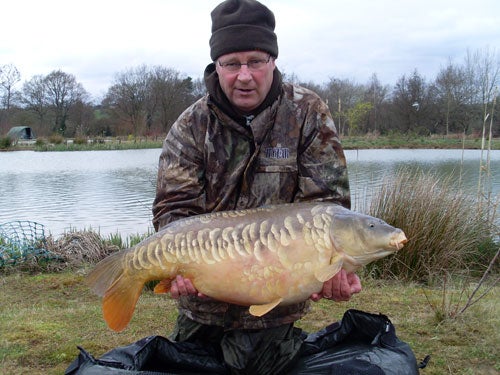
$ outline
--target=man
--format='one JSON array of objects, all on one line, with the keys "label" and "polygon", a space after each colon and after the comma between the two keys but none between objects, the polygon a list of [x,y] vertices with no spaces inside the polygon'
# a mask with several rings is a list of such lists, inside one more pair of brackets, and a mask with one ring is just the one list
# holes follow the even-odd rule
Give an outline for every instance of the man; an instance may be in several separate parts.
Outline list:
[{"label": "man", "polygon": [[[316,94],[306,89],[283,82],[275,63],[278,53],[274,14],[266,7],[255,0],[226,0],[212,11],[212,35],[210,39],[210,51],[213,62],[204,70],[208,94],[189,107],[173,125],[165,140],[159,164],[156,198],[153,205],[154,225],[157,230],[170,222],[183,217],[210,212],[310,200],[329,201],[351,207],[345,157],[328,107]],[[171,296],[179,299],[179,315],[172,339],[179,341],[189,341],[220,349],[221,356],[233,374],[276,374],[289,368],[301,345],[300,332],[292,324],[308,312],[309,301],[290,306],[276,308],[259,318],[249,315],[248,308],[215,301],[199,294],[189,280],[178,277],[171,287]],[[323,291],[310,297],[314,302],[323,297],[335,300],[347,300],[361,289],[359,278],[343,271],[324,284]]]}]

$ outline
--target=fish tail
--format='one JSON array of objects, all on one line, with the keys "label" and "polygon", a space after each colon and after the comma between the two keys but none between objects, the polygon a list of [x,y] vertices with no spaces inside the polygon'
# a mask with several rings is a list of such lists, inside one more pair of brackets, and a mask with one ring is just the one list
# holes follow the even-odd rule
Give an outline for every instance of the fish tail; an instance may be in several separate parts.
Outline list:
[{"label": "fish tail", "polygon": [[125,258],[131,249],[115,253],[101,261],[97,265],[87,277],[86,281],[90,288],[98,295],[103,297],[103,302],[102,306],[104,319],[109,327],[113,330],[118,332],[123,330],[129,323],[133,314],[138,299],[142,291],[145,280],[140,279],[128,272],[125,266]]},{"label": "fish tail", "polygon": [[98,263],[90,273],[86,276],[86,283],[91,289],[95,293],[101,297],[103,297],[109,288],[121,275],[124,271],[125,257],[127,253],[127,250],[114,253],[110,255]]}]

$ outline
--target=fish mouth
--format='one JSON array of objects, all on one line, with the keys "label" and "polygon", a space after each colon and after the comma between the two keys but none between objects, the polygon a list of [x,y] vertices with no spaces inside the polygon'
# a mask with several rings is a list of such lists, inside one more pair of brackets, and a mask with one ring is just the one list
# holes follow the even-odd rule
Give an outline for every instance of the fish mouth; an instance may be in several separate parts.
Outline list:
[{"label": "fish mouth", "polygon": [[408,241],[408,240],[406,236],[403,232],[401,232],[394,238],[390,241],[390,245],[395,248],[396,248],[396,252],[397,251],[403,248],[404,246]]}]

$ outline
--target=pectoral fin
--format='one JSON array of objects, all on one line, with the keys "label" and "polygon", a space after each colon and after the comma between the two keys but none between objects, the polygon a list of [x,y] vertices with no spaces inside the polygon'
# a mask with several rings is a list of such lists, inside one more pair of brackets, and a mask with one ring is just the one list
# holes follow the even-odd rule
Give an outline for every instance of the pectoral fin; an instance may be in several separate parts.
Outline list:
[{"label": "pectoral fin", "polygon": [[324,282],[330,279],[339,272],[342,267],[343,263],[343,259],[341,255],[336,255],[332,257],[330,264],[324,267],[320,268],[315,271],[315,276],[318,281],[323,282]]},{"label": "pectoral fin", "polygon": [[171,280],[167,279],[162,279],[154,288],[154,293],[157,294],[161,294],[168,293],[170,290],[171,284]]},{"label": "pectoral fin", "polygon": [[251,305],[249,309],[250,314],[255,316],[260,317],[264,315],[270,311],[282,302],[283,298],[279,298],[276,300],[271,302],[271,303],[260,305]]}]

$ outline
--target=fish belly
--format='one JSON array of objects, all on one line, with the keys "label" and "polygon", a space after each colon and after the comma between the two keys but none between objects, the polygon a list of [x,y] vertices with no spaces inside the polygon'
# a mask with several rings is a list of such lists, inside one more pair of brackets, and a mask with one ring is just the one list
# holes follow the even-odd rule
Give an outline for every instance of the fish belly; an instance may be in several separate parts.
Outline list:
[{"label": "fish belly", "polygon": [[311,262],[301,262],[286,266],[277,259],[269,256],[266,262],[257,261],[252,257],[245,259],[236,259],[221,261],[216,264],[195,264],[186,269],[185,276],[190,278],[197,289],[204,294],[215,299],[226,302],[245,306],[265,304],[282,298],[280,305],[285,305],[304,301],[312,294],[322,289],[322,282],[318,281],[314,274],[315,265]]}]

